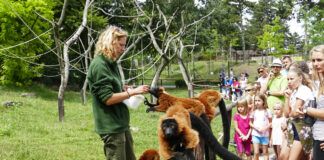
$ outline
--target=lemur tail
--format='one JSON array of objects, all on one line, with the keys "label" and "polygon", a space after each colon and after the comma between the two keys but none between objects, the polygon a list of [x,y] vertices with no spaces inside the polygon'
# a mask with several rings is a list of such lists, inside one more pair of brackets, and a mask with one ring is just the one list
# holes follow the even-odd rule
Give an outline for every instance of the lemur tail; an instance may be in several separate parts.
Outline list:
[{"label": "lemur tail", "polygon": [[190,112],[190,117],[192,128],[197,131],[198,131],[199,135],[203,138],[205,142],[209,147],[210,148],[212,148],[216,154],[220,156],[222,159],[227,160],[240,160],[240,158],[234,154],[228,151],[227,148],[223,147],[218,141],[215,136],[214,136],[212,131],[202,119],[194,114]]},{"label": "lemur tail", "polygon": [[223,125],[224,138],[223,139],[223,145],[225,148],[229,148],[228,147],[230,139],[230,127],[229,118],[225,103],[223,99],[221,99],[218,105],[219,105],[219,109],[221,113]]}]

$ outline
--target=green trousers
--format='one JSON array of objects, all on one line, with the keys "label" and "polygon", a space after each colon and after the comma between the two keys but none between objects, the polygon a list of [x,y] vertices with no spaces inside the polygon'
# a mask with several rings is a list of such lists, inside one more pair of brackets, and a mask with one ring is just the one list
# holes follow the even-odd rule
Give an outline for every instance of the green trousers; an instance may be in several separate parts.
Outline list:
[{"label": "green trousers", "polygon": [[100,136],[102,140],[104,143],[104,151],[106,158],[106,160],[136,160],[136,158],[134,152],[133,143],[133,139],[130,131],[129,130],[122,133],[106,134],[101,134]]}]

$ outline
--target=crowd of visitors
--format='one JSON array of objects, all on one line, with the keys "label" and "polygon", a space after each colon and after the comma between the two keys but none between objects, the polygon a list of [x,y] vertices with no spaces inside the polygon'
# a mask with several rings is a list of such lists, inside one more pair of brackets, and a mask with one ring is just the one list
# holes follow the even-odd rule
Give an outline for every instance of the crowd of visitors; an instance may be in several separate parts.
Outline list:
[{"label": "crowd of visitors", "polygon": [[[235,135],[234,140],[237,145],[238,156],[243,157],[244,152],[247,159],[252,159],[252,153],[255,160],[258,160],[261,151],[266,160],[272,159],[289,160],[309,159],[318,160],[323,159],[324,155],[324,45],[320,45],[313,48],[310,52],[310,62],[298,61],[294,62],[290,56],[283,56],[282,59],[276,59],[269,65],[270,71],[266,65],[261,65],[257,68],[258,76],[254,82],[248,82],[245,74],[240,74],[240,78],[234,77],[225,77],[223,90],[224,98],[229,99],[228,94],[234,94],[232,100],[237,102],[237,113],[234,117]],[[269,157],[268,152],[268,147],[273,147],[275,153],[275,157]]]},{"label": "crowd of visitors", "polygon": [[230,76],[226,76],[226,74],[224,70],[223,70],[219,73],[220,85],[220,89],[221,93],[223,93],[225,99],[230,100],[238,100],[243,94],[243,88],[245,88],[248,82],[248,73],[241,73],[240,76],[236,77],[235,78],[234,74],[232,67],[230,71]]}]

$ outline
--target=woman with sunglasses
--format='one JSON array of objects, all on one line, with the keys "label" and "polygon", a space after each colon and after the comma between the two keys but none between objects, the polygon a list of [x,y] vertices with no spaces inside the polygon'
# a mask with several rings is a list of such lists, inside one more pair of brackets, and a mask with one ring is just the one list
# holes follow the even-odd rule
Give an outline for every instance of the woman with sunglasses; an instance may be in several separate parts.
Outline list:
[{"label": "woman with sunglasses", "polygon": [[267,67],[266,65],[262,65],[258,67],[257,71],[259,75],[259,77],[257,81],[258,82],[259,82],[261,87],[265,85],[266,85],[268,74]]}]

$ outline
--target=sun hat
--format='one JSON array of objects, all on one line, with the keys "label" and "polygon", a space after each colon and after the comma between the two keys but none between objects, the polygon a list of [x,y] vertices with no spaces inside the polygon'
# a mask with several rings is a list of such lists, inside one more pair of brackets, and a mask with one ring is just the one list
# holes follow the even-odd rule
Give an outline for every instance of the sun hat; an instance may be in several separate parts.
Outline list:
[{"label": "sun hat", "polygon": [[280,59],[274,59],[271,65],[271,67],[274,66],[280,66],[281,68],[282,64]]}]

